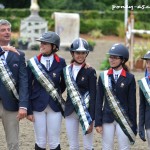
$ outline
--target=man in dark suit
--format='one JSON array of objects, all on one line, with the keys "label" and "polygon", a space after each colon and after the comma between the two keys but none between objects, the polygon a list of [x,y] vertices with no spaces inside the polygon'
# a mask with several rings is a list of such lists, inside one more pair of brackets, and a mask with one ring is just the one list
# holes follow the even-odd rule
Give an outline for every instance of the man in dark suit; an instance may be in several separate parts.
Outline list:
[{"label": "man in dark suit", "polygon": [[1,19],[3,20],[0,20],[0,118],[2,119],[2,123],[4,127],[5,134],[6,136],[7,146],[9,150],[19,150],[19,120],[23,119],[27,115],[28,95],[28,79],[25,61],[24,53],[19,51],[19,55],[10,51],[3,51],[3,47],[5,46],[9,46],[9,43],[11,39],[11,25],[9,21]]}]

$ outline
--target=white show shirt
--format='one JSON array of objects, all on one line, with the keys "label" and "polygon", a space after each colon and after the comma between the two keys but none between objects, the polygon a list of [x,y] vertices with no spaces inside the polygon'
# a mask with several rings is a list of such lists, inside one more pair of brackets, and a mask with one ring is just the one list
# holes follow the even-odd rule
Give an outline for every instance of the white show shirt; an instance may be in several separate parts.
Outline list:
[{"label": "white show shirt", "polygon": [[113,68],[113,72],[114,80],[116,75],[118,76],[118,79],[122,71],[122,69],[118,70],[114,70]]},{"label": "white show shirt", "polygon": [[41,58],[41,62],[46,68],[46,60],[50,60],[50,67],[52,64],[54,59],[54,55],[51,55],[47,57],[42,56]]},{"label": "white show shirt", "polygon": [[73,65],[72,71],[74,79],[75,81],[77,76],[77,75],[82,66],[83,65]]}]

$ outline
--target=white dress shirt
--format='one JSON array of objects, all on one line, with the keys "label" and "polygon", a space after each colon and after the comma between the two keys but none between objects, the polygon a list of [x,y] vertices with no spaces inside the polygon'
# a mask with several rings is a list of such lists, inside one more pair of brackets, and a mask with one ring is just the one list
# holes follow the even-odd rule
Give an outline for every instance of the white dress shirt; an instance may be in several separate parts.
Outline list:
[{"label": "white dress shirt", "polygon": [[52,64],[54,59],[54,55],[51,55],[47,57],[42,56],[41,58],[41,62],[46,68],[46,60],[50,60],[50,67]]},{"label": "white dress shirt", "polygon": [[76,66],[78,65],[73,65],[72,71],[74,79],[75,81],[77,76],[77,75],[82,66],[83,65],[80,65]]}]

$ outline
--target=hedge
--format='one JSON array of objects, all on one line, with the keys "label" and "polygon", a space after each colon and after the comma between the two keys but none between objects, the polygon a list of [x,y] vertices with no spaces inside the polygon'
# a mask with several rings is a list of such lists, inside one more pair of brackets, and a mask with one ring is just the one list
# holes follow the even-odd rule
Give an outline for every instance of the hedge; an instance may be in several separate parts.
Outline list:
[{"label": "hedge", "polygon": [[[40,16],[44,18],[48,21],[48,29],[50,30],[54,30],[54,21],[51,17],[54,12],[62,12],[79,13],[80,15],[80,32],[83,33],[87,33],[93,30],[101,30],[102,33],[106,35],[110,34],[113,35],[118,35],[118,31],[117,28],[121,25],[119,24],[123,24],[124,20],[124,11],[118,11],[120,10],[114,11],[107,11],[103,12],[92,10],[85,11],[69,10],[63,10],[45,9],[41,9],[39,13]],[[20,27],[21,19],[28,17],[30,14],[30,10],[28,9],[0,9],[0,18],[7,19],[12,23],[12,31],[15,32],[19,32]],[[137,12],[133,12],[135,13],[135,28],[137,29],[141,29],[150,30],[150,24],[149,26],[150,18],[150,11],[145,11],[147,12],[141,11]]]}]

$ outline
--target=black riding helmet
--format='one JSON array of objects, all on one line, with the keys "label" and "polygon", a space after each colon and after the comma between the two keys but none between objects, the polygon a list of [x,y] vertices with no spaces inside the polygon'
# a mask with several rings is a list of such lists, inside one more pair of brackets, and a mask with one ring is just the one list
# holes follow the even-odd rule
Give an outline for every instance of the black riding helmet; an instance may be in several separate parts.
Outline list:
[{"label": "black riding helmet", "polygon": [[54,32],[50,31],[43,33],[41,37],[35,41],[37,41],[44,42],[56,45],[57,49],[55,49],[55,51],[59,50],[60,44],[60,39],[59,35]]},{"label": "black riding helmet", "polygon": [[88,54],[89,50],[89,45],[87,41],[85,39],[81,38],[76,38],[78,39],[75,39],[72,43],[70,47],[70,52],[76,52],[74,51],[83,52],[87,52]]},{"label": "black riding helmet", "polygon": [[150,60],[150,51],[149,51],[144,55],[145,56],[140,59],[146,60]]},{"label": "black riding helmet", "polygon": [[70,47],[70,52],[73,58],[73,62],[74,61],[79,64],[82,64],[85,60],[81,63],[77,62],[74,58],[74,52],[86,52],[87,55],[86,56],[88,55],[89,51],[89,45],[87,41],[85,39],[81,38],[76,38],[78,39],[75,39],[72,43]]},{"label": "black riding helmet", "polygon": [[107,54],[115,56],[119,56],[120,58],[125,60],[125,62],[128,61],[129,57],[129,52],[127,48],[123,45],[119,43],[115,44],[111,47],[111,48]]}]

